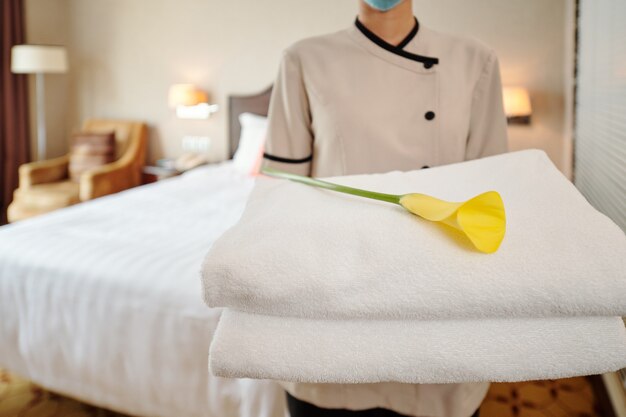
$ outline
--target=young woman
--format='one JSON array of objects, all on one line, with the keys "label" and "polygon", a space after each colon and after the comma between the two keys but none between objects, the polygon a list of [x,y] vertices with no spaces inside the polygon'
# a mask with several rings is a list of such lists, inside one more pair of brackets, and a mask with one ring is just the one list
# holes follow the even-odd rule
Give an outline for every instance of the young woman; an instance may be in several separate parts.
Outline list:
[{"label": "young woman", "polygon": [[[270,107],[265,164],[286,171],[320,177],[418,169],[468,160],[505,152],[507,148],[506,120],[503,109],[501,84],[497,57],[492,50],[475,41],[442,34],[423,27],[413,15],[411,0],[360,0],[359,16],[352,27],[335,33],[299,41],[284,52]],[[346,385],[332,384],[285,384],[292,416],[397,415],[440,417],[469,417],[478,408],[488,388],[488,383],[424,385],[392,383]]]}]

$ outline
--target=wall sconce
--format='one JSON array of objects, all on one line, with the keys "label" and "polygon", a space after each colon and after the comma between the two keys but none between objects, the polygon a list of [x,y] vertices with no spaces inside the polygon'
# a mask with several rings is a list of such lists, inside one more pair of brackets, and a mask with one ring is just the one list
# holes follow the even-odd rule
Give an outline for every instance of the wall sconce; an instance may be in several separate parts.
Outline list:
[{"label": "wall sconce", "polygon": [[508,124],[521,124],[528,125],[531,121],[532,109],[529,94],[527,89],[522,87],[504,87],[503,93],[505,113],[507,117]]},{"label": "wall sconce", "polygon": [[194,84],[174,84],[169,88],[168,99],[169,106],[176,109],[176,114],[178,118],[185,119],[208,119],[210,115],[218,110],[218,104],[208,104],[208,97],[207,93],[199,89]]}]

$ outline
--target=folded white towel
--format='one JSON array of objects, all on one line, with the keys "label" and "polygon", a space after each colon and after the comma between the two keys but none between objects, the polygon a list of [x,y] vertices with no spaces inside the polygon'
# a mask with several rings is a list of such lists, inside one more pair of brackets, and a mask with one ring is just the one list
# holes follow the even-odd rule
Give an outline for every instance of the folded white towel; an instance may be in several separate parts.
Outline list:
[{"label": "folded white towel", "polygon": [[259,179],[241,220],[214,244],[203,265],[204,295],[208,305],[261,314],[310,318],[435,319],[626,315],[626,236],[616,225],[593,208],[576,189],[554,166],[543,152],[530,150],[414,172],[340,177],[335,180],[343,184],[393,194],[421,192],[452,201],[462,201],[488,190],[499,191],[507,209],[507,233],[498,252],[488,255],[476,251],[464,237],[446,226],[425,221],[397,206],[332,192],[278,179]]},{"label": "folded white towel", "polygon": [[316,320],[255,315],[225,309],[212,342],[209,359],[211,372],[216,376],[263,378],[297,382],[360,383],[391,381],[410,383],[449,383],[483,381],[513,381],[557,378],[602,373],[626,367],[626,334],[622,320],[616,317],[533,319],[492,319],[457,321],[451,320],[434,321]]}]

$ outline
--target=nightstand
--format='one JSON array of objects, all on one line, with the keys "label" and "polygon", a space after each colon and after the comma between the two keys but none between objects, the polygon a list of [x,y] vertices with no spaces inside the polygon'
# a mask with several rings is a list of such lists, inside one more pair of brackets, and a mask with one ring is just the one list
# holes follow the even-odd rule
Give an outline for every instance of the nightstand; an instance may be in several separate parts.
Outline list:
[{"label": "nightstand", "polygon": [[182,173],[173,168],[168,168],[157,166],[144,166],[142,172],[142,183],[145,184],[153,183],[158,181],[176,176]]}]

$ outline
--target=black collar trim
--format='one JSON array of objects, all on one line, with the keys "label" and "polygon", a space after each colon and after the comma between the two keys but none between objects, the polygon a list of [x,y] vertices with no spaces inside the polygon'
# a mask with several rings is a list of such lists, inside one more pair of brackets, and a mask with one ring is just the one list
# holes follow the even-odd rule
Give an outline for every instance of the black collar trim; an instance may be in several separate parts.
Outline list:
[{"label": "black collar trim", "polygon": [[419,22],[415,18],[415,26],[400,44],[396,46],[388,43],[368,29],[361,23],[357,17],[355,24],[359,31],[365,35],[366,37],[379,46],[388,51],[408,59],[423,63],[426,68],[430,68],[434,65],[439,64],[439,58],[428,57],[411,53],[404,50],[403,49],[415,36],[418,32],[419,28]]},{"label": "black collar trim", "polygon": [[397,45],[396,44],[396,48],[403,49],[415,36],[418,33],[419,29],[419,24],[418,20],[414,16],[414,25],[412,29],[406,37]]}]

